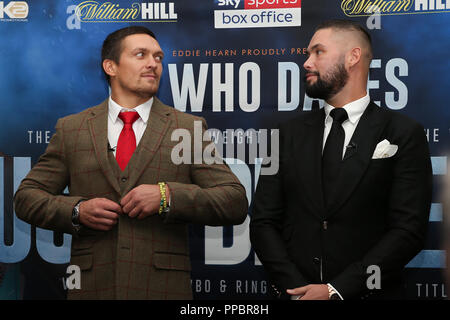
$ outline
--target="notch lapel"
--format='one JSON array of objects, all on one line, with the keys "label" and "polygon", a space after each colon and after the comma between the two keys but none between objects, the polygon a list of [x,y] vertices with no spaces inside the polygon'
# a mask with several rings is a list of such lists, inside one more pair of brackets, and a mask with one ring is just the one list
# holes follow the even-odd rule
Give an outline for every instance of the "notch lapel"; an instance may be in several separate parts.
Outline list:
[{"label": "notch lapel", "polygon": [[172,122],[172,121],[169,117],[171,113],[164,105],[160,100],[155,97],[153,103],[146,128],[144,134],[129,163],[129,180],[123,194],[127,194],[130,190],[136,186],[138,180],[144,172],[148,165],[152,160],[160,147],[161,143],[169,128]]},{"label": "notch lapel", "polygon": [[108,181],[112,186],[117,193],[120,194],[120,187],[109,160],[108,157],[108,98],[96,108],[91,111],[91,117],[87,120],[88,122],[89,129],[93,143],[96,157],[102,172],[105,176]]},{"label": "notch lapel", "polygon": [[342,163],[340,175],[335,188],[336,192],[333,194],[332,205],[330,209],[327,213],[328,218],[335,213],[346,201],[351,195],[367,169],[372,157],[374,149],[379,140],[385,122],[380,111],[378,106],[371,102],[366,109],[362,116],[350,141],[356,146],[346,150]]}]

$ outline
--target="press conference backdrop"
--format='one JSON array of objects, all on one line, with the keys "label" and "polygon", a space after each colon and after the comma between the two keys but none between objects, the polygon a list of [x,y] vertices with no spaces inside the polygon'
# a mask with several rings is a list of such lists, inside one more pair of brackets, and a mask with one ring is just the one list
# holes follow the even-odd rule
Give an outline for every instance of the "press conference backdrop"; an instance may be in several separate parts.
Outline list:
[{"label": "press conference backdrop", "polygon": [[[306,48],[317,24],[329,18],[344,18],[356,21],[368,27],[373,38],[374,52],[368,88],[371,97],[382,108],[392,109],[416,119],[424,126],[431,152],[434,177],[434,190],[426,246],[407,266],[408,297],[412,299],[442,299],[447,297],[442,274],[446,267],[441,242],[442,206],[439,200],[441,189],[440,179],[448,174],[446,150],[450,147],[448,122],[450,110],[447,97],[450,80],[449,40],[450,4],[448,0],[395,1],[335,0],[220,0],[143,2],[139,1],[9,0],[0,2],[0,201],[0,299],[65,298],[71,236],[37,228],[17,219],[13,210],[13,195],[20,182],[44,151],[53,133],[57,119],[100,103],[108,96],[108,88],[100,67],[100,53],[102,42],[109,33],[128,25],[144,25],[154,31],[165,53],[163,74],[158,98],[179,110],[205,117],[219,150],[245,187],[251,205],[261,166],[261,158],[267,158],[276,167],[270,148],[276,141],[278,123],[323,106],[323,101],[310,99],[304,92],[303,79]],[[264,299],[270,297],[269,284],[249,241],[249,217],[242,225],[227,228],[196,226],[190,228],[193,292],[196,299]]]}]

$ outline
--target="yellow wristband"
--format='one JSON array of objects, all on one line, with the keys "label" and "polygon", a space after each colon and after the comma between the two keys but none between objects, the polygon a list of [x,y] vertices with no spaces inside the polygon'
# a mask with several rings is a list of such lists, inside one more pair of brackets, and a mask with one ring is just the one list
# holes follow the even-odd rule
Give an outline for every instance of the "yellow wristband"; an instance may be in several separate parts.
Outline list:
[{"label": "yellow wristband", "polygon": [[165,191],[165,183],[163,182],[159,182],[158,185],[159,185],[161,197],[159,209],[159,215],[161,215],[163,211],[167,206],[167,201]]}]

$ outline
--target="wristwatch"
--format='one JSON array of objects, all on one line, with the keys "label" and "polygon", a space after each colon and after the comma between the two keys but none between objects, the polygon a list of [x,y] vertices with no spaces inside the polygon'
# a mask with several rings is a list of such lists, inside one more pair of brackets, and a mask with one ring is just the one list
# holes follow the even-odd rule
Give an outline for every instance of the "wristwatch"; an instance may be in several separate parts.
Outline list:
[{"label": "wristwatch", "polygon": [[341,300],[340,296],[338,294],[331,285],[327,284],[329,297],[329,300]]},{"label": "wristwatch", "polygon": [[82,201],[79,201],[75,206],[73,209],[72,214],[72,223],[75,228],[79,229],[80,227],[80,206]]}]

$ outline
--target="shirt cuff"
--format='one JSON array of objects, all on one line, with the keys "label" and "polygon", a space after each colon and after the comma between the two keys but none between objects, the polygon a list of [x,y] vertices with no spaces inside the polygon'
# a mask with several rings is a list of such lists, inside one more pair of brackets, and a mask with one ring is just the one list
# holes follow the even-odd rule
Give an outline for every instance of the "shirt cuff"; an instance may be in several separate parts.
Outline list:
[{"label": "shirt cuff", "polygon": [[328,285],[337,293],[341,300],[344,300],[342,296],[338,291],[339,290],[334,289],[336,288],[334,287],[329,283],[326,284]]}]

